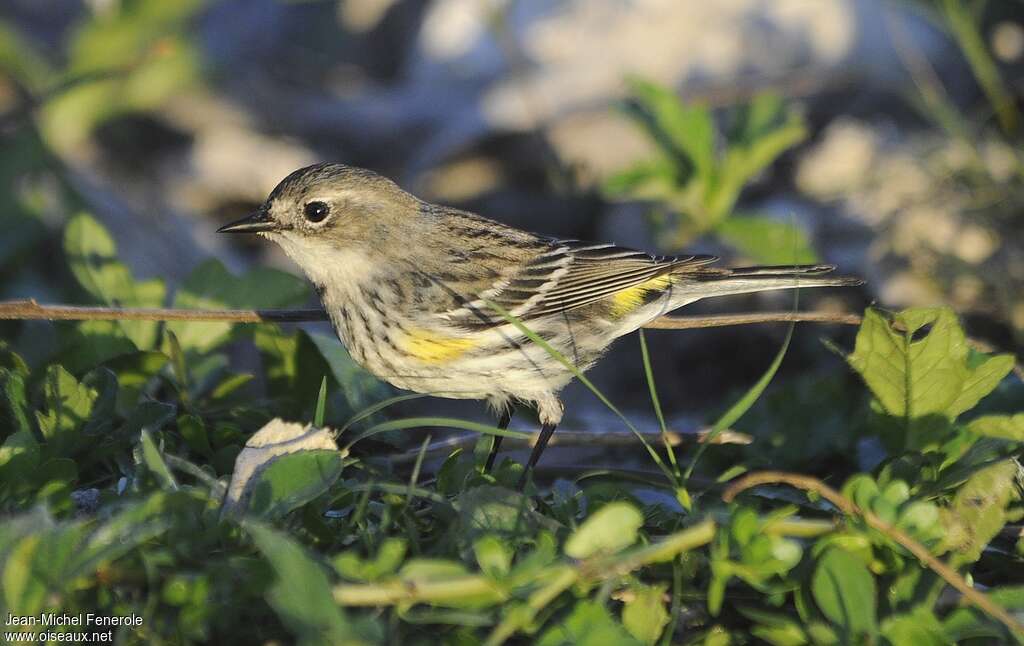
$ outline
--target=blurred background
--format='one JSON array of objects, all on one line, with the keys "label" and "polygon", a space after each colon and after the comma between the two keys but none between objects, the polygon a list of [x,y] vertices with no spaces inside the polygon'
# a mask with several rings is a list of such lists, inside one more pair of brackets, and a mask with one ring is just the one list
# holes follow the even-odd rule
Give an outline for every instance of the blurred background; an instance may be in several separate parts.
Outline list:
[{"label": "blurred background", "polygon": [[[1024,4],[1018,0],[418,0],[3,0],[0,14],[0,298],[89,304],[60,256],[63,225],[76,213],[87,211],[111,232],[120,258],[137,278],[163,280],[162,305],[205,259],[215,256],[235,274],[265,264],[298,273],[272,244],[214,235],[215,228],[260,203],[284,175],[305,164],[329,159],[374,169],[418,195],[546,234],[611,241],[662,253],[712,252],[735,264],[825,261],[869,280],[865,288],[801,293],[799,308],[858,312],[872,300],[888,308],[949,303],[965,318],[971,335],[1017,353],[1024,345],[1024,190],[1021,101],[1024,90]],[[689,429],[727,405],[765,370],[782,341],[784,326],[647,333],[662,402],[672,424]],[[821,337],[852,348],[849,329],[802,325],[766,407],[810,399],[791,409],[824,425],[845,413],[806,384],[830,384],[840,393],[851,378]],[[642,420],[651,410],[636,338],[628,336],[593,373],[597,385]],[[65,339],[49,325],[3,323],[0,332],[32,360],[41,362]],[[607,418],[588,392],[574,384],[567,393],[567,426],[600,429]],[[790,309],[792,295],[763,295],[700,304],[683,313]],[[751,432],[798,433],[800,424],[773,414],[774,428],[759,427],[756,414],[747,423]],[[482,418],[482,407],[444,403],[453,412]],[[823,433],[814,440],[828,445],[853,440]],[[260,359],[235,350],[239,366]],[[812,458],[821,447],[808,446],[796,458]]]}]

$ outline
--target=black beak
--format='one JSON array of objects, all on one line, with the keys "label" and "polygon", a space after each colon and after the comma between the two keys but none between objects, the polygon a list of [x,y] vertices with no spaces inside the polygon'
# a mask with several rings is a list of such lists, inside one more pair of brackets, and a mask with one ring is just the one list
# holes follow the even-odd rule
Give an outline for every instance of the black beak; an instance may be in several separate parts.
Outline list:
[{"label": "black beak", "polygon": [[279,228],[276,222],[270,218],[267,208],[261,208],[243,218],[227,224],[221,227],[216,231],[219,233],[256,233],[276,230]]}]

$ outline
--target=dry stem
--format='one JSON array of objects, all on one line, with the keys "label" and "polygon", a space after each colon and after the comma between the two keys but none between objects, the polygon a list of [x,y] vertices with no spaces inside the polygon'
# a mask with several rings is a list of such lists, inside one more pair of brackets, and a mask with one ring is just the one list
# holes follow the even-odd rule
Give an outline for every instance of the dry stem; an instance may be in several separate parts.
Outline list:
[{"label": "dry stem", "polygon": [[[208,310],[156,308],[134,308],[92,307],[61,305],[43,305],[32,299],[0,302],[0,319],[45,320],[118,320],[240,322],[308,322],[329,320],[326,314],[322,309]],[[767,312],[744,314],[705,316],[664,316],[644,326],[651,329],[688,329],[772,322],[791,322],[796,321],[856,325],[860,323],[860,316],[853,314]]]},{"label": "dry stem", "polygon": [[[205,310],[159,308],[128,308],[57,305],[43,305],[32,299],[0,302],[0,320],[123,320],[178,321],[253,323],[268,322],[315,322],[328,320],[327,313],[320,309]],[[863,317],[850,313],[806,312],[762,312],[703,316],[663,316],[648,323],[642,327],[649,329],[680,330],[779,322],[804,322],[843,325],[859,325]],[[990,344],[974,339],[967,340],[977,350],[988,353],[996,351]],[[1024,367],[1017,361],[1013,372],[1024,382]]]}]

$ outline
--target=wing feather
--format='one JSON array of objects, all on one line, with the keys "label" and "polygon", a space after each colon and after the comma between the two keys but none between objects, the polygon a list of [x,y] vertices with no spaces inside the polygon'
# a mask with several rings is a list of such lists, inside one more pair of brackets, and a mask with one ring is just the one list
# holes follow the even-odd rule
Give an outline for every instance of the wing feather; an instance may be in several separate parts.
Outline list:
[{"label": "wing feather", "polygon": [[468,298],[465,306],[445,312],[441,315],[452,323],[469,326],[496,325],[506,321],[486,304],[492,301],[523,321],[538,317],[582,307],[669,273],[702,266],[718,260],[713,256],[699,255],[680,257],[653,256],[639,251],[610,244],[592,244],[559,240],[512,273],[495,282],[490,288]]}]

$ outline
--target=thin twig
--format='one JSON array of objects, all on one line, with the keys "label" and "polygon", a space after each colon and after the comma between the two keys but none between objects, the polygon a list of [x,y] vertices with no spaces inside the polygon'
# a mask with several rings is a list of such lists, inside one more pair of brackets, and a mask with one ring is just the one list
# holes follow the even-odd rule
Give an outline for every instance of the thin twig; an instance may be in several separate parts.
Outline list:
[{"label": "thin twig", "polygon": [[[256,323],[265,322],[316,322],[330,320],[322,309],[205,310],[162,308],[123,308],[40,304],[34,299],[0,302],[0,320],[129,320]],[[843,325],[859,325],[863,317],[850,313],[808,312],[762,312],[703,316],[663,316],[644,325],[646,329],[680,330],[781,322],[801,322]],[[977,350],[988,353],[996,351],[991,345],[969,337],[968,342]],[[1014,373],[1024,382],[1024,366],[1015,361]]]},{"label": "thin twig", "polygon": [[723,500],[730,502],[741,492],[756,486],[768,484],[786,484],[802,490],[815,492],[848,516],[859,516],[872,528],[898,543],[925,564],[972,603],[1016,633],[1024,635],[1024,625],[984,593],[972,587],[958,572],[936,557],[922,544],[904,532],[878,517],[870,511],[859,508],[853,501],[816,478],[788,472],[764,471],[750,474],[741,478],[726,488],[722,495]]},{"label": "thin twig", "polygon": [[846,313],[810,312],[764,312],[705,316],[663,316],[642,326],[649,329],[669,329],[674,330],[717,327],[774,322],[807,322],[848,325],[859,325],[862,319],[859,315]]},{"label": "thin twig", "polygon": [[[206,310],[159,308],[128,308],[57,305],[43,305],[32,299],[0,302],[0,319],[43,320],[117,320],[239,322],[247,323],[270,322],[307,322],[328,320],[327,314],[321,309]],[[689,329],[772,322],[789,322],[796,321],[855,325],[860,323],[861,318],[854,314],[766,312],[745,314],[702,316],[664,316],[643,326],[652,329]]]},{"label": "thin twig", "polygon": [[176,309],[164,308],[137,308],[91,307],[60,305],[42,305],[33,299],[0,302],[0,319],[41,320],[131,320],[164,321],[231,322],[251,323],[268,322],[308,322],[328,320],[327,313],[320,309],[213,310]]}]

